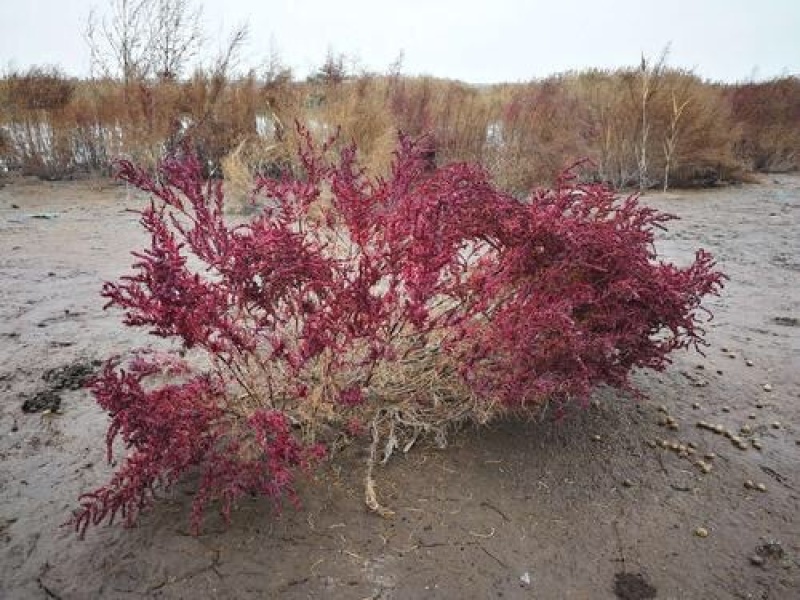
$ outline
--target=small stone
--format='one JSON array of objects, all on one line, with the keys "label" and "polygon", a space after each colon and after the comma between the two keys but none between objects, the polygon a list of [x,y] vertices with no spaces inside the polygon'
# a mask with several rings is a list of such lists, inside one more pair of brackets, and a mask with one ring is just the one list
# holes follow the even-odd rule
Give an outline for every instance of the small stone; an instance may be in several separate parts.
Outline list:
[{"label": "small stone", "polygon": [[725,428],[721,425],[717,424],[712,426],[712,430],[717,434],[721,434],[725,433]]},{"label": "small stone", "polygon": [[594,434],[592,437],[592,440],[596,442],[601,442],[603,437],[598,434]]},{"label": "small stone", "polygon": [[745,361],[746,366],[751,367],[754,365],[753,361],[748,359],[748,360]]},{"label": "small stone", "polygon": [[753,413],[752,413],[748,415],[748,419],[755,420],[757,417],[757,415]]},{"label": "small stone", "polygon": [[767,490],[766,485],[763,483],[757,483],[754,488],[761,492],[766,492]]},{"label": "small stone", "polygon": [[697,527],[694,531],[694,535],[701,538],[705,538],[709,536],[709,531],[704,527]]},{"label": "small stone", "polygon": [[696,410],[701,408],[701,406],[700,404],[695,402],[694,404],[693,402],[692,408]]},{"label": "small stone", "polygon": [[764,564],[765,560],[762,556],[754,555],[749,558],[751,564],[755,566],[761,566]]},{"label": "small stone", "polygon": [[745,435],[749,435],[752,431],[751,427],[747,425],[744,425],[740,427],[740,433]]},{"label": "small stone", "polygon": [[709,427],[708,423],[707,423],[704,421],[699,421],[696,423],[696,427],[704,429],[708,429]]},{"label": "small stone", "polygon": [[629,479],[625,479],[622,483],[623,487],[629,488],[633,486],[633,482]]},{"label": "small stone", "polygon": [[721,376],[722,374],[723,376],[723,371],[721,369],[717,369],[719,370],[716,370],[716,373]]},{"label": "small stone", "polygon": [[749,446],[746,442],[740,439],[736,442],[737,447],[742,450],[747,450]]},{"label": "small stone", "polygon": [[746,480],[744,483],[744,487],[749,490],[754,488],[755,486],[754,482],[751,480]]},{"label": "small stone", "polygon": [[773,429],[780,429],[781,427],[781,423],[777,421],[775,423],[774,421],[771,425]]},{"label": "small stone", "polygon": [[681,444],[679,444],[678,448],[678,452],[684,453],[687,451],[687,447],[685,445]]},{"label": "small stone", "polygon": [[728,357],[732,359],[736,359],[737,357],[738,356],[734,353],[730,353],[729,352]]},{"label": "small stone", "polygon": [[729,413],[731,409],[730,408],[729,406],[723,406],[721,410],[726,413]]},{"label": "small stone", "polygon": [[679,451],[680,445],[676,442],[672,442],[670,445],[670,449],[677,452]]},{"label": "small stone", "polygon": [[765,405],[762,403],[758,403],[754,406],[758,409],[760,409],[764,408]]},{"label": "small stone", "polygon": [[722,353],[728,353],[731,351],[726,347],[721,347],[720,349]]},{"label": "small stone", "polygon": [[657,446],[657,442],[653,440],[647,440],[646,444],[651,448],[656,448]]},{"label": "small stone", "polygon": [[670,444],[667,440],[661,440],[660,442],[660,446],[665,449],[669,448]]},{"label": "small stone", "polygon": [[772,390],[772,386],[768,383],[767,383],[763,385],[763,388],[765,392],[771,392]]},{"label": "small stone", "polygon": [[712,452],[709,452],[705,454],[704,457],[706,460],[713,460],[716,458],[716,454]]},{"label": "small stone", "polygon": [[693,442],[689,442],[685,445],[690,449],[696,449],[696,444]]},{"label": "small stone", "polygon": [[657,412],[665,413],[665,415],[668,411],[667,407],[664,405],[660,405],[657,410],[659,411]]},{"label": "small stone", "polygon": [[754,449],[761,450],[763,446],[761,442],[758,440],[752,440],[752,442],[751,442]]},{"label": "small stone", "polygon": [[679,429],[679,426],[675,421],[668,423],[667,428],[668,426],[668,429],[675,431]]},{"label": "small stone", "polygon": [[687,448],[686,453],[686,454],[690,456],[694,455],[696,451],[695,450],[694,448]]},{"label": "small stone", "polygon": [[697,364],[695,368],[699,370],[704,370],[705,368],[706,367],[702,364]]},{"label": "small stone", "polygon": [[712,465],[704,462],[699,462],[698,466],[703,473],[706,474],[710,473],[712,469]]}]

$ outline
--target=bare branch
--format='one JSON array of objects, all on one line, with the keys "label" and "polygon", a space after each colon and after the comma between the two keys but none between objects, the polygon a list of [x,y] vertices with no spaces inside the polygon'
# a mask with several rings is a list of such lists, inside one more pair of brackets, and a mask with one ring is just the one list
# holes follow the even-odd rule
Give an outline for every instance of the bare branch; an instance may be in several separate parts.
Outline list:
[{"label": "bare branch", "polygon": [[231,70],[237,66],[241,49],[246,42],[249,35],[249,27],[247,23],[241,23],[231,34],[227,46],[219,55],[216,61],[214,69],[215,75],[224,77],[228,76]]},{"label": "bare branch", "polygon": [[99,72],[106,76],[121,78],[126,84],[155,75],[162,78],[177,78],[192,58],[196,56],[203,36],[200,23],[201,9],[193,5],[192,0],[111,0],[106,16],[100,17],[96,7],[90,11],[84,36],[90,49],[93,72]]},{"label": "bare branch", "polygon": [[203,37],[200,21],[202,14],[201,6],[193,7],[190,0],[157,0],[153,54],[153,58],[156,75],[162,79],[175,79],[179,77],[189,61],[197,56]]}]

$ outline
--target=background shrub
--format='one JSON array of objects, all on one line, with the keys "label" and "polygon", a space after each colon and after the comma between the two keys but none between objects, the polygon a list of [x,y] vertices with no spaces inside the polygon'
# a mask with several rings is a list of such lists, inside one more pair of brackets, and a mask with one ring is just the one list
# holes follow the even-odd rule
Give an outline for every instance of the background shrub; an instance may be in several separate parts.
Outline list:
[{"label": "background shrub", "polygon": [[[78,172],[109,172],[113,157],[124,156],[151,169],[182,139],[190,136],[208,174],[222,175],[222,160],[244,144],[248,159],[243,162],[253,173],[299,166],[293,158],[297,142],[292,124],[299,119],[321,143],[338,130],[340,147],[354,141],[365,154],[364,166],[375,174],[388,174],[397,130],[414,136],[428,134],[430,158],[440,165],[461,161],[485,163],[502,189],[524,195],[535,185],[552,185],[563,167],[582,157],[592,158],[580,171],[584,181],[604,181],[616,188],[708,185],[745,179],[748,171],[797,170],[800,141],[798,77],[787,77],[763,83],[723,85],[701,80],[692,71],[657,66],[573,72],[527,83],[479,86],[428,77],[408,77],[395,70],[387,74],[349,73],[341,57],[335,58],[333,74],[296,82],[276,57],[265,71],[234,76],[226,63],[199,69],[185,79],[161,78],[70,80],[54,70],[33,69],[26,73],[11,73],[0,81],[0,128],[6,140],[0,159],[22,172],[56,177]],[[646,85],[646,113],[642,119],[642,95]]]}]

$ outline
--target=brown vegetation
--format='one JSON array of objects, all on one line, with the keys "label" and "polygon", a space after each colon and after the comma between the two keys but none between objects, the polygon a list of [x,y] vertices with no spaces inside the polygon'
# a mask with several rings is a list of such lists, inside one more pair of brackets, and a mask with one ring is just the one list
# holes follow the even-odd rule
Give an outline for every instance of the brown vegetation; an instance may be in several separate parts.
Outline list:
[{"label": "brown vegetation", "polygon": [[505,188],[518,192],[549,181],[566,166],[584,157],[583,178],[608,182],[618,188],[704,185],[740,179],[748,172],[800,169],[800,77],[788,77],[763,83],[724,85],[705,82],[689,71],[648,64],[614,71],[591,70],[572,72],[529,83],[477,87],[455,81],[401,75],[347,74],[342,58],[331,55],[316,75],[303,82],[293,81],[289,70],[272,63],[265,74],[230,78],[226,64],[197,72],[188,79],[161,78],[139,79],[126,83],[114,79],[70,80],[54,69],[33,69],[24,73],[13,73],[0,80],[0,160],[9,169],[54,179],[84,172],[107,173],[113,157],[124,156],[149,166],[187,137],[207,165],[208,174],[250,180],[242,174],[288,169],[295,144],[294,120],[304,123],[319,139],[339,133],[339,144],[355,142],[366,156],[365,166],[375,174],[387,170],[398,131],[429,136],[431,155],[439,164],[461,160],[482,162]]},{"label": "brown vegetation", "polygon": [[800,164],[800,77],[786,77],[761,84],[747,84],[728,88],[726,95],[729,103],[733,121],[739,129],[736,144],[736,155],[749,169],[769,171],[785,171],[796,170]]}]

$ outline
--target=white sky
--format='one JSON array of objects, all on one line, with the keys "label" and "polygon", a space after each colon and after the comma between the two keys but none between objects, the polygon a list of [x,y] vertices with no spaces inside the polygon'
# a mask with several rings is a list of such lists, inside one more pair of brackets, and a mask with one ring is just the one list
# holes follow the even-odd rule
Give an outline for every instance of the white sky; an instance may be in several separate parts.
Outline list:
[{"label": "white sky", "polygon": [[[328,49],[356,58],[361,67],[383,72],[404,51],[404,72],[454,78],[476,83],[522,81],[570,69],[637,65],[641,53],[654,58],[670,43],[669,66],[692,68],[701,76],[716,80],[737,81],[800,73],[800,0],[617,0],[613,1],[541,0],[234,0],[204,1],[208,53],[219,47],[219,38],[237,24],[248,22],[251,36],[242,63],[256,67],[264,62],[272,45],[301,78],[322,62]],[[86,75],[89,69],[88,51],[82,36],[90,6],[106,6],[101,0],[0,0],[0,68],[25,68],[34,64],[59,66],[69,74]]]}]

